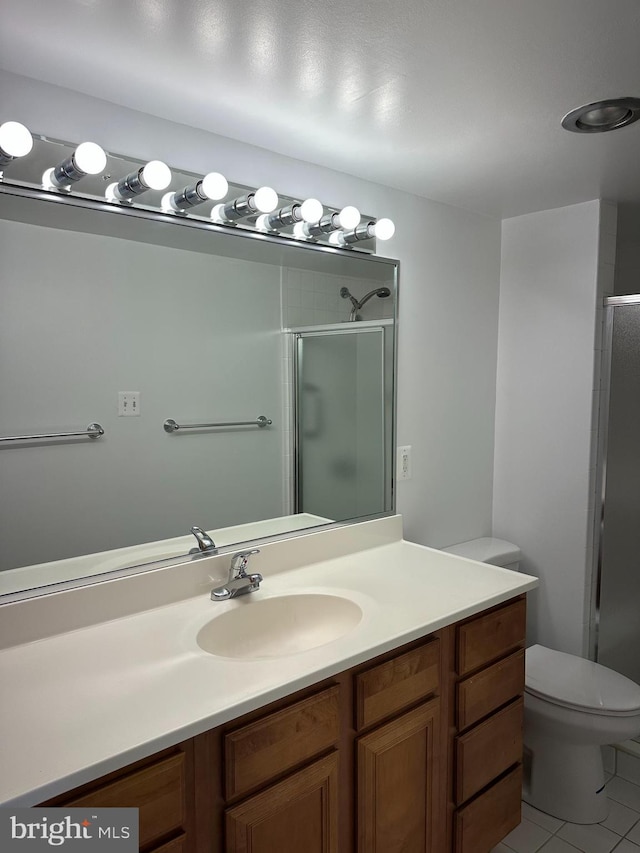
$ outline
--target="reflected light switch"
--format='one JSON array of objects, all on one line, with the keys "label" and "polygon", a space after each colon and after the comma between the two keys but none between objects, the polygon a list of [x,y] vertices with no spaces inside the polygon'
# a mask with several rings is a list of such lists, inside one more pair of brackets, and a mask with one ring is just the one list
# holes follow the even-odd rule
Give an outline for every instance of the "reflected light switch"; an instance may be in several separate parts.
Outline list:
[{"label": "reflected light switch", "polygon": [[124,391],[118,393],[118,416],[140,416],[140,392]]}]

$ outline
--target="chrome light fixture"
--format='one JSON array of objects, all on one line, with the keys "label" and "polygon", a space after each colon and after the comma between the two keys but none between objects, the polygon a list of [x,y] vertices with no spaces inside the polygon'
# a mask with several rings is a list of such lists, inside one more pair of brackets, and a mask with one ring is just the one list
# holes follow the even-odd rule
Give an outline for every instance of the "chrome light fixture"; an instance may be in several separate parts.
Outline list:
[{"label": "chrome light fixture", "polygon": [[181,192],[169,192],[162,198],[161,207],[168,212],[182,212],[210,200],[219,201],[227,195],[228,189],[228,182],[222,174],[215,172],[210,172],[194,184],[186,187]]},{"label": "chrome light fixture", "polygon": [[154,160],[117,182],[109,185],[106,190],[105,195],[108,201],[129,201],[133,198],[149,190],[163,190],[167,188],[171,180],[171,172],[167,165],[161,161]]},{"label": "chrome light fixture", "polygon": [[87,175],[96,175],[102,172],[106,167],[107,159],[105,152],[100,146],[92,142],[82,142],[75,150],[72,155],[56,166],[45,171],[42,180],[44,189],[65,189]]},{"label": "chrome light fixture", "polygon": [[315,198],[309,198],[302,202],[295,202],[271,214],[263,214],[256,220],[256,227],[265,231],[277,231],[288,226],[303,222],[316,223],[320,220],[323,214],[323,204]]},{"label": "chrome light fixture", "polygon": [[581,133],[597,133],[611,131],[629,125],[640,119],[640,98],[627,97],[621,98],[604,100],[584,105],[568,113],[562,120],[562,127],[572,132]]},{"label": "chrome light fixture", "polygon": [[7,121],[0,125],[0,167],[4,167],[16,159],[27,155],[32,150],[33,144],[33,139],[29,130],[21,123],[14,121]]},{"label": "chrome light fixture", "polygon": [[375,221],[368,221],[360,224],[354,229],[347,232],[340,230],[331,234],[329,238],[330,242],[336,245],[347,246],[357,242],[374,238],[383,241],[390,239],[395,234],[395,225],[391,219],[387,218],[382,218]]},{"label": "chrome light fixture", "polygon": [[278,194],[270,187],[264,186],[226,203],[215,205],[211,213],[211,218],[216,222],[224,224],[233,223],[240,219],[258,214],[272,213],[278,205]]},{"label": "chrome light fixture", "polygon": [[361,215],[358,209],[353,206],[346,206],[338,212],[334,212],[324,215],[316,223],[300,222],[294,226],[294,235],[300,239],[306,239],[320,237],[328,234],[339,229],[352,229],[356,227],[360,221]]}]

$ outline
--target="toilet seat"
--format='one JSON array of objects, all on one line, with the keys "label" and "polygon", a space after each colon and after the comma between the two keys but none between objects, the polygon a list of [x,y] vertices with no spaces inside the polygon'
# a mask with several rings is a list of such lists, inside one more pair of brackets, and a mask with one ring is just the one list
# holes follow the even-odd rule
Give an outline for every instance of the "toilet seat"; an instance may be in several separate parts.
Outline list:
[{"label": "toilet seat", "polygon": [[526,669],[525,692],[554,704],[588,713],[609,716],[633,716],[640,713],[640,686],[624,676],[595,662],[537,645],[526,649]]}]

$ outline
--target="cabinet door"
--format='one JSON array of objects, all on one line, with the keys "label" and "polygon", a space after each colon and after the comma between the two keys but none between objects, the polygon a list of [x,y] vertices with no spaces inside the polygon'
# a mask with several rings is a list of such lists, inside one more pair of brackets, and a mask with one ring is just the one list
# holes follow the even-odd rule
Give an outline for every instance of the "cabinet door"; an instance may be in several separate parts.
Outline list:
[{"label": "cabinet door", "polygon": [[434,849],[435,787],[438,781],[439,747],[438,739],[439,721],[439,700],[434,700],[411,711],[360,738],[357,743],[358,803],[358,853],[439,853]]},{"label": "cabinet door", "polygon": [[226,853],[337,853],[338,822],[337,809],[338,756],[335,752],[226,811]]}]

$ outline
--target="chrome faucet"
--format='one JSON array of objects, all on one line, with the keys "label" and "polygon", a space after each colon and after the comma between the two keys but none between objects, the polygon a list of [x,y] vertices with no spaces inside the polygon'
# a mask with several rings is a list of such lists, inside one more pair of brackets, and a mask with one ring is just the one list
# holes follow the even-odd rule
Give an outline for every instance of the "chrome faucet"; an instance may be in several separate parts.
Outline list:
[{"label": "chrome faucet", "polygon": [[190,550],[189,554],[207,553],[208,554],[217,554],[218,550],[214,542],[208,534],[199,527],[193,526],[191,529],[191,533],[195,536],[199,546]]},{"label": "chrome faucet", "polygon": [[225,585],[212,589],[211,594],[211,600],[226,600],[258,590],[263,577],[258,573],[247,573],[246,571],[251,555],[259,553],[259,549],[253,549],[248,551],[242,551],[232,555],[228,579]]}]

